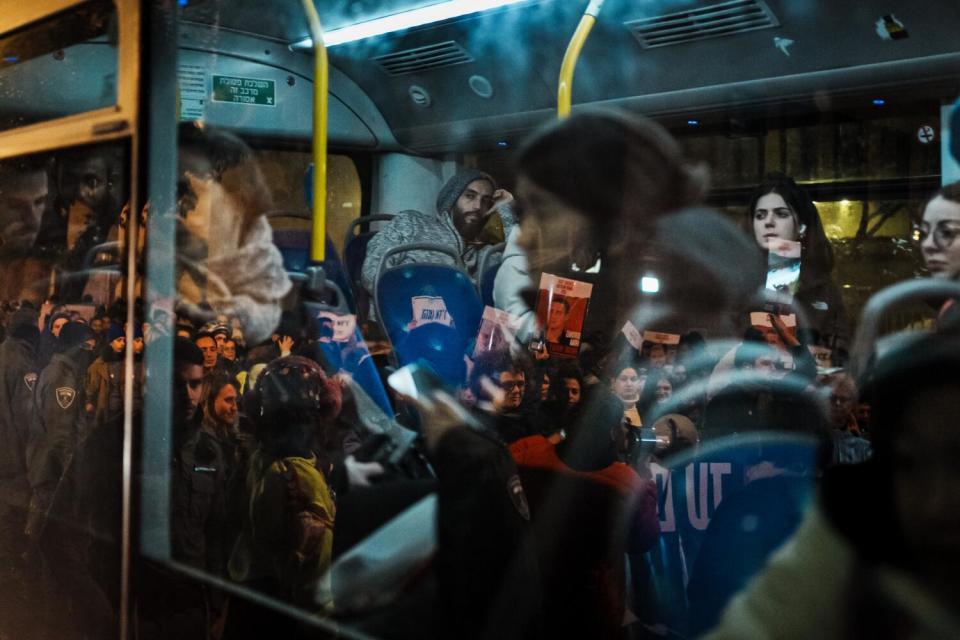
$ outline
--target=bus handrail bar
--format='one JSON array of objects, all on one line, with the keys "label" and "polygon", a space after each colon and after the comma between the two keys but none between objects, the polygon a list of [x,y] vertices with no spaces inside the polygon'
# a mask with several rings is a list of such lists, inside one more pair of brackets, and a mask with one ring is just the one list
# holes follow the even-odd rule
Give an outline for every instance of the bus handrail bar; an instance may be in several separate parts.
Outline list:
[{"label": "bus handrail bar", "polygon": [[311,239],[311,259],[315,262],[323,262],[325,258],[326,221],[328,105],[329,77],[329,64],[327,52],[324,42],[322,25],[313,0],[302,0],[302,4],[313,43],[314,51],[313,125],[313,144],[312,151],[314,168],[313,177],[313,221]]},{"label": "bus handrail bar", "polygon": [[570,115],[572,101],[572,86],[574,73],[582,49],[596,21],[603,4],[605,0],[591,0],[588,5],[567,47],[562,63],[558,87],[558,118],[563,119]]},{"label": "bus handrail bar", "polygon": [[[105,253],[118,250],[120,245],[119,241],[110,241],[95,245],[88,250],[83,258],[82,269],[88,269],[94,266],[93,262],[98,253]],[[110,263],[114,265],[118,263]]]}]

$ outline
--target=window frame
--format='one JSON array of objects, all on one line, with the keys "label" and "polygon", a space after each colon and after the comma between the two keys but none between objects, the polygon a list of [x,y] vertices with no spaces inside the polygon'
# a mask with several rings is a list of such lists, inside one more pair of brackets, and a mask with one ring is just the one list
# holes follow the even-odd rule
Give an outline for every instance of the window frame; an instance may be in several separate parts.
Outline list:
[{"label": "window frame", "polygon": [[[139,112],[138,99],[141,57],[138,44],[140,39],[140,7],[137,1],[112,0],[118,19],[117,65],[118,71],[116,105],[31,124],[0,132],[0,159],[103,141],[134,137]],[[22,3],[0,15],[0,36],[31,25],[84,4],[88,0],[35,0],[30,3]]]}]

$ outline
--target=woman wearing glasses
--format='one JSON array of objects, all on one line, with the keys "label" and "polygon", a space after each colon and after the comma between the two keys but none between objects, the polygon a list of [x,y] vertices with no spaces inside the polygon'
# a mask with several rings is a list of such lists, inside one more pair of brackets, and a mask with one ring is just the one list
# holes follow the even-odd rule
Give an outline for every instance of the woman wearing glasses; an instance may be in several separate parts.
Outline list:
[{"label": "woman wearing glasses", "polygon": [[960,182],[955,182],[941,188],[928,202],[924,208],[922,220],[915,228],[915,238],[919,241],[925,264],[932,277],[947,278],[957,276],[960,271],[960,242],[956,241],[960,231]]}]

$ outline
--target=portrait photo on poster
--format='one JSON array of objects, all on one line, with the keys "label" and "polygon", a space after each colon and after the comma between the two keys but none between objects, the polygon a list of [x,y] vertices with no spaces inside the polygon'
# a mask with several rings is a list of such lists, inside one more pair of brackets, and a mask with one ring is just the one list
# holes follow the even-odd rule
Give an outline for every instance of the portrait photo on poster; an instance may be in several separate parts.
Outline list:
[{"label": "portrait photo on poster", "polygon": [[544,273],[541,278],[537,299],[536,316],[541,328],[546,349],[551,356],[564,357],[576,357],[579,351],[584,323],[588,310],[590,297],[592,293],[592,284]]}]

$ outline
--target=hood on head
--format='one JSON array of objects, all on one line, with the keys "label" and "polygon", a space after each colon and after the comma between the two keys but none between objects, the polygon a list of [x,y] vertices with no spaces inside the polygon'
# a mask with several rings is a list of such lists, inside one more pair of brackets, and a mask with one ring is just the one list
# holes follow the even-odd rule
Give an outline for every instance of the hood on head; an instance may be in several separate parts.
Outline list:
[{"label": "hood on head", "polygon": [[438,213],[442,216],[453,210],[454,205],[468,185],[477,180],[484,180],[490,183],[494,190],[498,189],[496,182],[489,174],[476,169],[462,169],[447,181],[441,189],[438,195],[436,204]]}]

